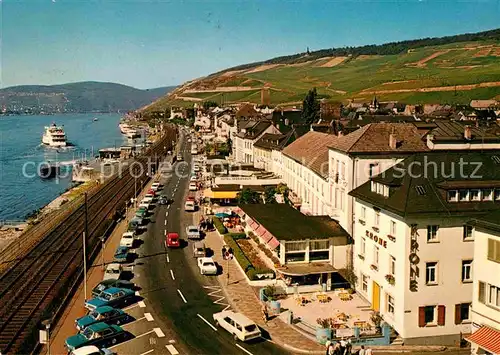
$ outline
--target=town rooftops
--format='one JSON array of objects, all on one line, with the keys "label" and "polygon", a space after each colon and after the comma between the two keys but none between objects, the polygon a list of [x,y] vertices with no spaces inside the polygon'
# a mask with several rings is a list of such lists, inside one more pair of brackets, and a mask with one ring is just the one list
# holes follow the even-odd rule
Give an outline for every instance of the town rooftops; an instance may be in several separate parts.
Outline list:
[{"label": "town rooftops", "polygon": [[252,121],[243,128],[241,128],[245,130],[238,133],[237,136],[242,138],[249,139],[254,139],[260,136],[266,129],[272,125],[272,122],[268,120],[262,120],[260,121]]},{"label": "town rooftops", "polygon": [[349,234],[334,220],[327,216],[307,216],[287,204],[244,204],[239,206],[245,214],[255,221],[260,224],[277,239],[281,241],[286,241],[312,239],[322,239],[338,237],[349,239]]},{"label": "town rooftops", "polygon": [[254,143],[254,147],[269,150],[281,150],[291,141],[295,131],[291,131],[286,134],[274,134],[266,133],[258,140]]},{"label": "town rooftops", "polygon": [[[415,153],[429,150],[415,126],[410,123],[371,123],[353,132],[339,138],[329,145],[330,149],[341,152],[351,154],[383,154],[406,153]],[[391,145],[391,133],[394,139]]]},{"label": "town rooftops", "polygon": [[311,169],[320,176],[324,178],[328,178],[328,146],[334,143],[338,138],[337,136],[320,132],[310,131],[296,140],[285,148],[283,152],[284,155]]},{"label": "town rooftops", "polygon": [[410,217],[429,216],[446,218],[452,216],[470,216],[471,218],[500,209],[500,154],[470,150],[466,152],[442,151],[421,153],[410,156],[400,163],[373,178],[369,181],[350,192],[351,196],[382,209],[387,210],[403,217]]},{"label": "town rooftops", "polygon": [[475,109],[492,109],[496,107],[499,103],[496,100],[492,99],[490,100],[473,100],[470,102],[470,106]]},{"label": "town rooftops", "polygon": [[237,118],[245,117],[248,118],[260,117],[262,115],[254,109],[253,105],[249,104],[243,104],[238,110],[235,115],[236,115]]},{"label": "town rooftops", "polygon": [[477,127],[473,125],[466,125],[462,123],[454,121],[433,121],[434,127],[427,134],[428,139],[432,140],[433,142],[446,143],[466,142],[473,143],[485,143],[500,142],[500,132],[499,127],[495,122],[488,127]]}]

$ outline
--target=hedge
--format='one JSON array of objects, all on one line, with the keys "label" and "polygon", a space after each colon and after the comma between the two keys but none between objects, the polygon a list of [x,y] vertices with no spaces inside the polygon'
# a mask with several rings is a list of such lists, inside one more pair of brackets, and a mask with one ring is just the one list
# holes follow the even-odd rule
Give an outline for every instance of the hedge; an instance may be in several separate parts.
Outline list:
[{"label": "hedge", "polygon": [[230,236],[231,237],[235,240],[240,239],[247,239],[247,235],[245,233],[241,233],[235,232],[233,233],[227,233],[226,235]]},{"label": "hedge", "polygon": [[226,227],[224,226],[222,222],[219,218],[214,216],[212,219],[213,222],[215,227],[218,231],[219,233],[223,235],[227,233],[228,232]]}]

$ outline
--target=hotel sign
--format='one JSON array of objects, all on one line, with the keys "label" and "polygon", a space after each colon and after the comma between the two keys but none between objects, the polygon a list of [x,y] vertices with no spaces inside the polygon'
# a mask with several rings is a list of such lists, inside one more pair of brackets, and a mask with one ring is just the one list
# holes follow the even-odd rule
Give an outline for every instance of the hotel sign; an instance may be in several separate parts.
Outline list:
[{"label": "hotel sign", "polygon": [[384,247],[385,248],[387,248],[387,241],[379,237],[368,230],[366,230],[366,236],[373,240],[376,243]]}]

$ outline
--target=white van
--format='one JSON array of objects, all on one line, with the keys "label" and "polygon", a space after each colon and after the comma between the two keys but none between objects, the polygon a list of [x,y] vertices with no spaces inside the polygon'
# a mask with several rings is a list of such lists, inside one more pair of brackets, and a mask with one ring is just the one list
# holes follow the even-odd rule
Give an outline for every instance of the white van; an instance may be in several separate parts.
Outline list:
[{"label": "white van", "polygon": [[195,202],[191,200],[187,200],[185,203],[185,211],[195,212],[194,211],[196,210],[196,206]]},{"label": "white van", "polygon": [[236,313],[232,311],[223,311],[218,313],[213,314],[213,318],[217,326],[221,327],[226,330],[233,335],[235,340],[247,341],[261,337],[261,332],[257,325],[254,322],[244,315],[240,313]]},{"label": "white van", "polygon": [[111,355],[115,354],[110,350],[105,348],[100,349],[96,346],[92,345],[88,346],[86,346],[76,349],[75,349],[69,354],[72,355]]}]

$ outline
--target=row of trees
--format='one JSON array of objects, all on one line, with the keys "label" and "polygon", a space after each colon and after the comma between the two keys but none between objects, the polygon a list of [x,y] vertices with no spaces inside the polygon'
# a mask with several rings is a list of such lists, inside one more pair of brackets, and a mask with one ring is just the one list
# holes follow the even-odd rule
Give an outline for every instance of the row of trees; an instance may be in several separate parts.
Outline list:
[{"label": "row of trees", "polygon": [[285,203],[290,204],[289,195],[289,188],[284,184],[280,184],[276,187],[269,186],[265,189],[263,194],[249,188],[245,188],[237,194],[238,204],[259,204],[263,202],[267,204],[272,204],[277,203],[276,194],[280,194],[283,195]]}]

